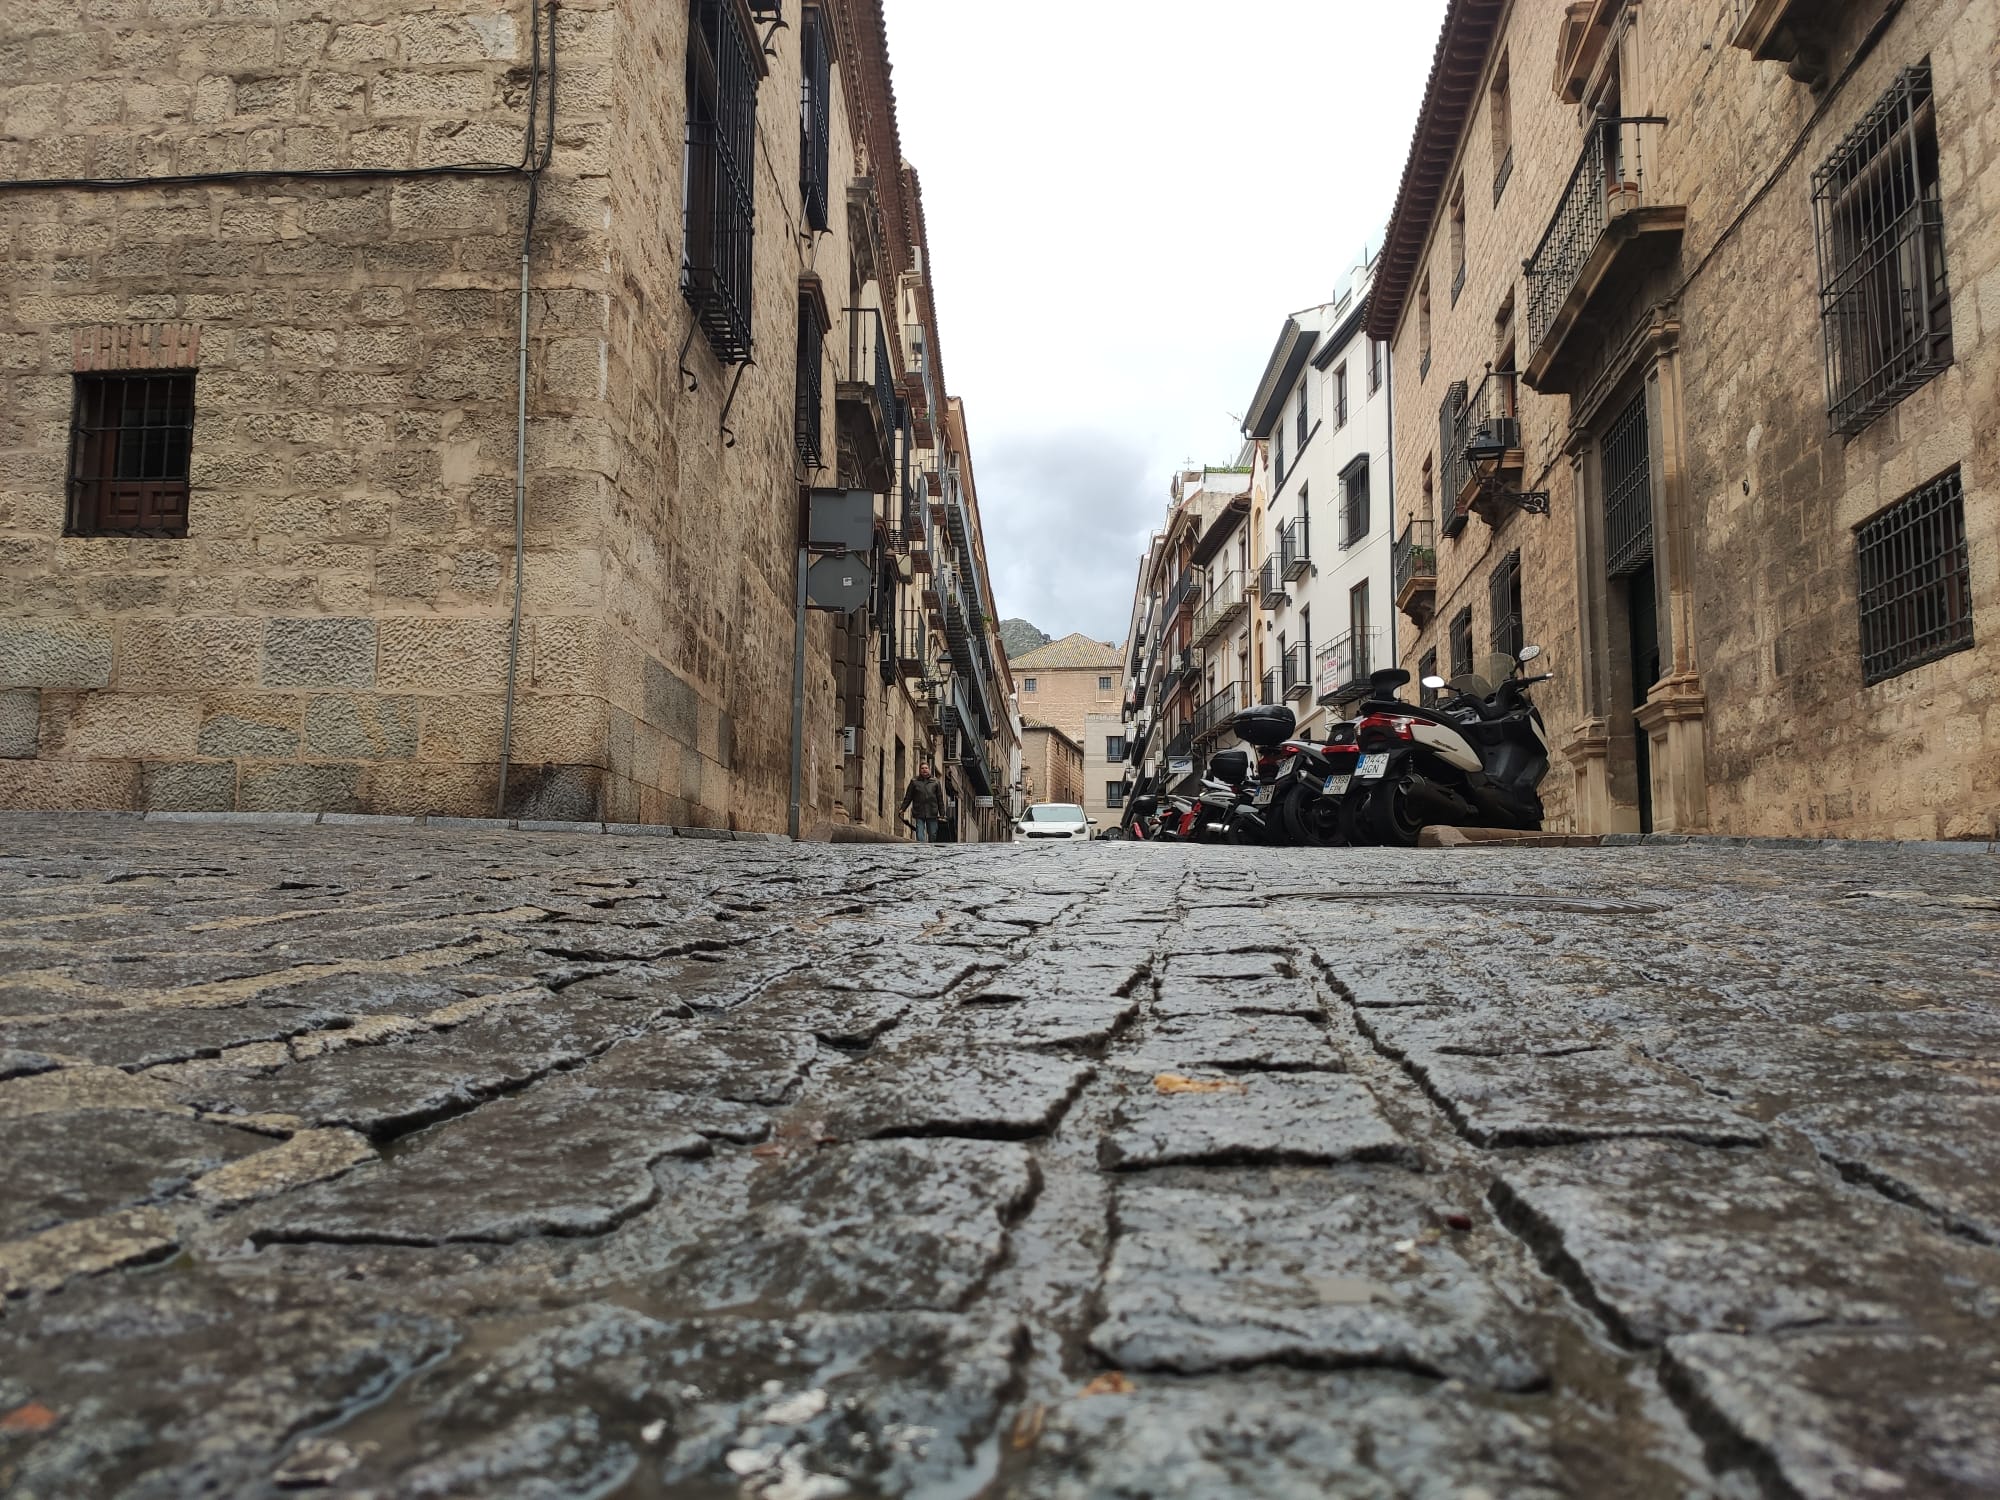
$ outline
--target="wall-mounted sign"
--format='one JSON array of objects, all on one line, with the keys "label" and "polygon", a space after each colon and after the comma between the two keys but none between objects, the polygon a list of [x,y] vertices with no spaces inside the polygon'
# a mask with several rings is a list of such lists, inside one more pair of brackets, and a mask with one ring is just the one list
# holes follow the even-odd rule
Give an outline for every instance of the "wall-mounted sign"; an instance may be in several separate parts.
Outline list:
[{"label": "wall-mounted sign", "polygon": [[814,489],[809,496],[807,547],[816,552],[870,552],[873,543],[875,498],[869,491],[853,490]]},{"label": "wall-mounted sign", "polygon": [[859,608],[867,602],[873,582],[871,557],[865,552],[846,551],[827,554],[815,558],[809,566],[807,581],[808,603],[811,608],[846,612]]}]

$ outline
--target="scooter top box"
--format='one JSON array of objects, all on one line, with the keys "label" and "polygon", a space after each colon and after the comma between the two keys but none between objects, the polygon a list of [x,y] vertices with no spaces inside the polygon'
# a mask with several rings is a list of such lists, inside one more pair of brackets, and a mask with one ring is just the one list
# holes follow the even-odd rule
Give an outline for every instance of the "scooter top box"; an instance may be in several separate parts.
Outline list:
[{"label": "scooter top box", "polygon": [[1277,746],[1293,735],[1297,722],[1294,712],[1286,705],[1258,705],[1240,711],[1231,722],[1231,729],[1246,743],[1262,748]]}]

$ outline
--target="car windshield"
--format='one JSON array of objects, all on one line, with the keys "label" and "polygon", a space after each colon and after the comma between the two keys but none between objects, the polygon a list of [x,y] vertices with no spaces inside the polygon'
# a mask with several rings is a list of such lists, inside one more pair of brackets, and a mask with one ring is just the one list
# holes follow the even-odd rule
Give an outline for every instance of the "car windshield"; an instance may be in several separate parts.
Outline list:
[{"label": "car windshield", "polygon": [[1040,822],[1063,822],[1072,823],[1084,821],[1085,815],[1080,806],[1063,804],[1044,804],[1030,808],[1028,816],[1031,821]]}]

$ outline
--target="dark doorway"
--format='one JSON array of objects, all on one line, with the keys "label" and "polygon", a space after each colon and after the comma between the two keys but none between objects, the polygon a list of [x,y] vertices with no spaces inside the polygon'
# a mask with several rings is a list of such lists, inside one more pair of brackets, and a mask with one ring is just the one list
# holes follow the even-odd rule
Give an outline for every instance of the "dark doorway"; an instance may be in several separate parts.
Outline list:
[{"label": "dark doorway", "polygon": [[[1626,579],[1627,620],[1631,659],[1632,706],[1635,711],[1645,704],[1650,687],[1659,680],[1661,666],[1655,583],[1652,569],[1647,566]],[[1641,832],[1651,832],[1653,827],[1650,763],[1650,737],[1635,721],[1633,729],[1638,802]]]}]

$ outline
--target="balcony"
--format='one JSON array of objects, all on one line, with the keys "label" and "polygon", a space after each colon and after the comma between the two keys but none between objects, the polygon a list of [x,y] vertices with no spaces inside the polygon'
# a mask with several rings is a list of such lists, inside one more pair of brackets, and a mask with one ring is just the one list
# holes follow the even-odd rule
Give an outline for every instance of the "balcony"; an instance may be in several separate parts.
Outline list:
[{"label": "balcony", "polygon": [[936,540],[927,507],[922,498],[907,489],[901,497],[901,530],[913,573],[930,574],[937,560]]},{"label": "balcony", "polygon": [[1736,26],[1729,44],[1750,53],[1754,60],[1784,62],[1789,77],[1817,90],[1827,79],[1827,25],[1835,8],[1819,0],[1736,0]]},{"label": "balcony", "polygon": [[[1518,491],[1525,464],[1518,410],[1517,373],[1490,369],[1461,407],[1454,425],[1451,453],[1458,479],[1458,490],[1446,492],[1458,512],[1476,514],[1491,523],[1497,520],[1502,498],[1508,490]],[[1484,455],[1498,453],[1498,460],[1484,459],[1476,465],[1470,456],[1476,451]]]},{"label": "balcony", "polygon": [[905,680],[922,680],[927,674],[929,655],[929,631],[927,613],[920,607],[905,605],[895,614],[894,657],[898,673]]},{"label": "balcony", "polygon": [[886,331],[879,309],[862,307],[845,310],[846,356],[835,388],[839,443],[843,453],[851,455],[863,486],[878,494],[889,494],[895,465],[897,434],[903,421]]},{"label": "balcony", "polygon": [[1225,629],[1246,609],[1243,574],[1233,569],[1225,573],[1221,581],[1209,594],[1196,613],[1194,623],[1194,639],[1197,644],[1205,644]]},{"label": "balcony", "polygon": [[[1686,225],[1687,207],[1665,202],[1658,176],[1660,130],[1667,122],[1659,117],[1613,117],[1591,123],[1583,151],[1538,248],[1525,267],[1526,318],[1530,356],[1521,374],[1531,388],[1544,393],[1571,393],[1599,342],[1600,324],[1646,272],[1655,269],[1676,254]],[[1655,182],[1646,180],[1650,156]]]},{"label": "balcony", "polygon": [[1281,701],[1280,692],[1281,674],[1278,668],[1270,668],[1262,674],[1258,702],[1263,705],[1275,705]]},{"label": "balcony", "polygon": [[1365,697],[1369,689],[1368,675],[1386,662],[1381,640],[1382,632],[1374,628],[1351,631],[1337,638],[1320,658],[1317,700],[1322,705],[1350,702]]},{"label": "balcony", "polygon": [[1288,602],[1289,595],[1280,576],[1280,557],[1272,556],[1262,564],[1257,575],[1256,588],[1260,606],[1265,609],[1273,609]]},{"label": "balcony", "polygon": [[1279,552],[1281,577],[1288,583],[1306,576],[1311,567],[1308,518],[1302,514],[1291,522],[1279,526]]},{"label": "balcony", "polygon": [[1307,647],[1301,644],[1289,647],[1281,658],[1280,667],[1281,678],[1280,689],[1285,699],[1303,699],[1309,697],[1313,691],[1312,670]]},{"label": "balcony", "polygon": [[914,434],[920,447],[936,448],[943,415],[939,405],[934,374],[928,353],[925,330],[922,324],[905,325],[904,350],[911,368],[904,378],[903,396],[908,405]]},{"label": "balcony", "polygon": [[1168,742],[1165,752],[1166,759],[1170,762],[1176,760],[1191,758],[1193,747],[1192,728],[1184,725]]},{"label": "balcony", "polygon": [[1427,518],[1409,520],[1392,548],[1392,573],[1396,608],[1411,618],[1421,628],[1434,614],[1436,579],[1436,553],[1433,521]]},{"label": "balcony", "polygon": [[1201,744],[1219,737],[1241,709],[1247,707],[1244,688],[1235,684],[1229,684],[1210,695],[1200,706],[1191,723],[1192,739],[1195,744]]},{"label": "balcony", "polygon": [[1199,581],[1199,574],[1192,568],[1183,568],[1168,594],[1166,606],[1162,619],[1168,625],[1177,620],[1182,610],[1192,608]]}]

